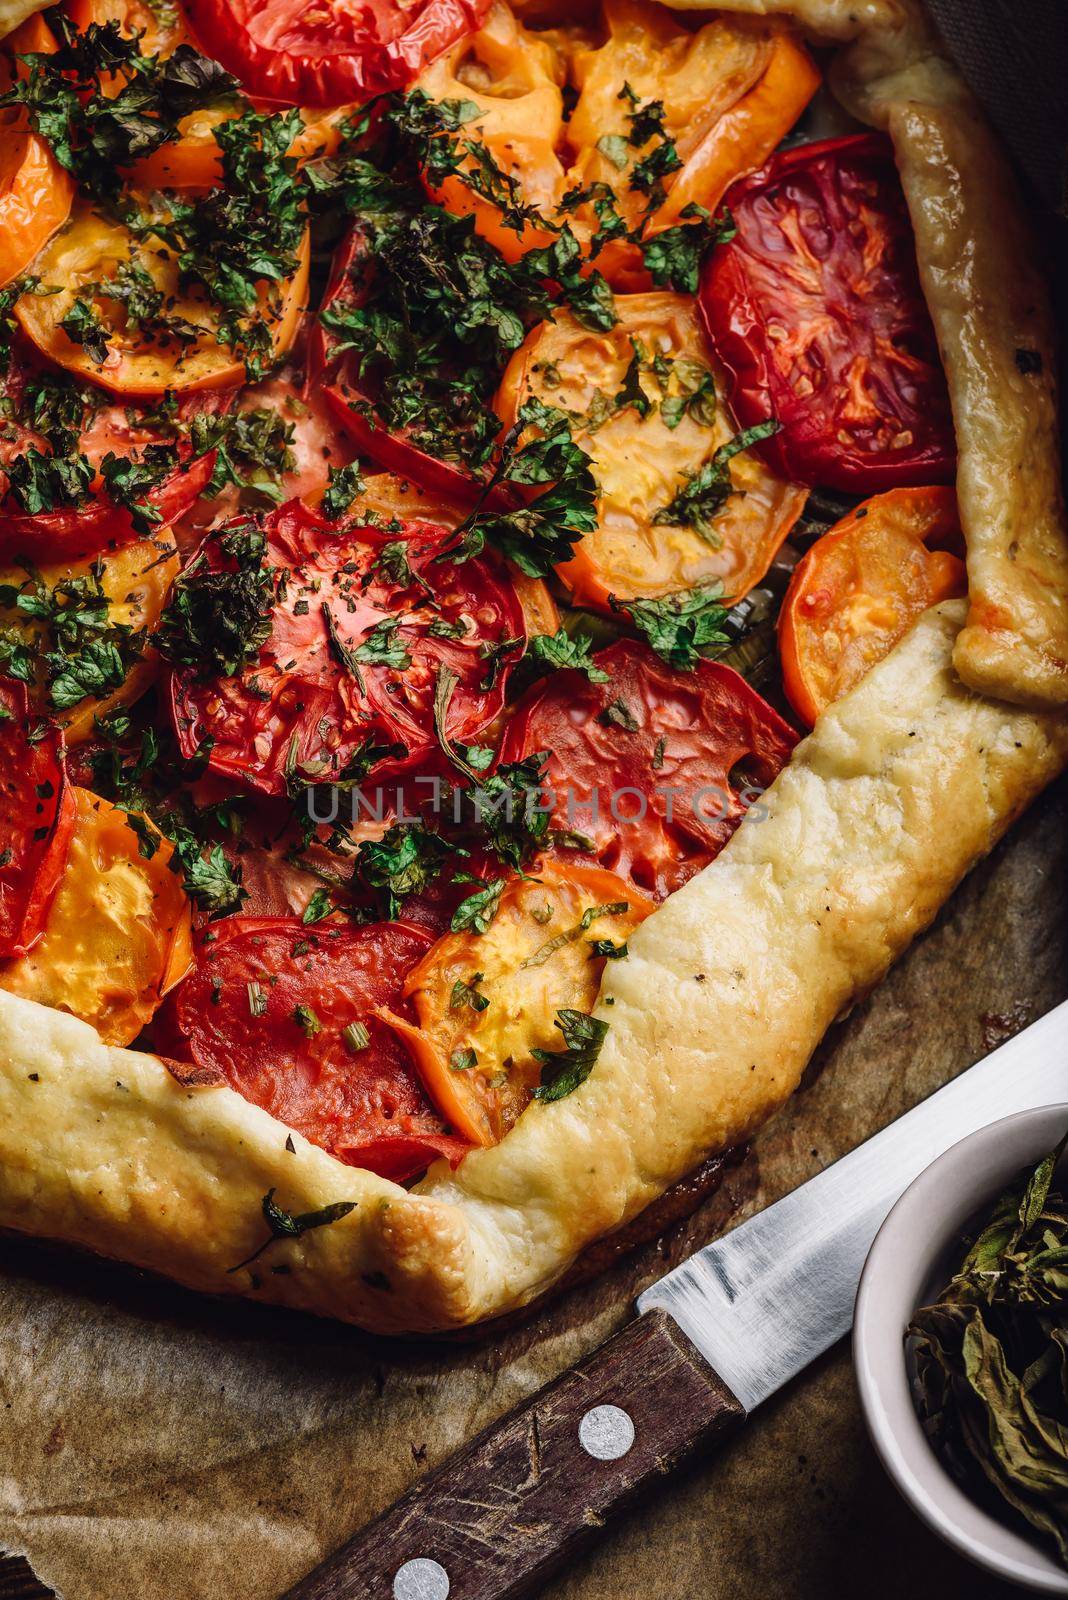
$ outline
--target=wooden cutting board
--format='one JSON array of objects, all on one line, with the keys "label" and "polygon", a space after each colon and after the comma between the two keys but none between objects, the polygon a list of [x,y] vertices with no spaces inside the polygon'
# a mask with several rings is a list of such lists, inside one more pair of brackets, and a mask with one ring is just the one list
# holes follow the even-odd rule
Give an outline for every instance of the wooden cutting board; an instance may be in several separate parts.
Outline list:
[{"label": "wooden cutting board", "polygon": [[[124,1271],[16,1241],[0,1243],[0,1282],[41,1298],[64,1296],[64,1322],[105,1317],[109,1343],[131,1326],[161,1325],[180,1382],[183,1339],[218,1339],[227,1361],[237,1352],[254,1395],[259,1372],[299,1361],[346,1419],[335,1440],[308,1442],[298,1432],[257,1480],[263,1517],[308,1521],[309,1567],[320,1545],[339,1542],[449,1449],[602,1339],[625,1315],[637,1289],[715,1233],[804,1180],[1068,995],[1068,781],[1045,795],[990,860],[975,872],[875,995],[832,1031],[794,1101],[691,1217],[501,1335],[463,1344],[396,1349],[353,1340],[333,1326],[244,1307],[218,1307]],[[727,1453],[670,1486],[584,1563],[548,1590],[551,1600],[810,1600],[853,1593],[859,1573],[874,1600],[937,1600],[966,1592],[972,1600],[1008,1600],[1012,1591],[987,1580],[940,1545],[898,1500],[864,1437],[846,1343],[766,1406]],[[208,1515],[234,1479],[188,1469],[167,1480],[165,1499],[130,1506],[150,1526],[126,1568],[101,1573],[95,1556],[80,1573],[77,1517],[69,1535],[68,1600],[133,1600],[152,1561],[172,1560],[184,1519]],[[239,1550],[232,1562],[201,1553],[175,1575],[174,1600],[214,1600],[269,1592],[242,1589]],[[0,1600],[39,1600],[45,1594],[19,1562],[0,1567]],[[61,1409],[42,1418],[41,1450],[77,1445],[76,1419]],[[106,1468],[138,1425],[136,1412],[80,1448],[97,1451]],[[373,1430],[369,1459],[381,1469],[351,1478],[348,1446],[366,1429]]]}]

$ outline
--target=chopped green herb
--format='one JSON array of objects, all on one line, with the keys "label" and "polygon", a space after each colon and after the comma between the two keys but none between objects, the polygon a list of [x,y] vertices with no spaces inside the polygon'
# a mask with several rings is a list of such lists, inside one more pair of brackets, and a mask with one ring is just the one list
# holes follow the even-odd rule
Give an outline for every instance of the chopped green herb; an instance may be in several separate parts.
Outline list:
[{"label": "chopped green herb", "polygon": [[555,1025],[563,1036],[564,1048],[558,1052],[534,1048],[531,1053],[542,1065],[541,1082],[533,1091],[534,1098],[543,1102],[557,1101],[570,1094],[586,1080],[596,1063],[608,1031],[607,1023],[586,1013],[570,1008],[561,1008],[556,1015]]},{"label": "chopped green herb", "polygon": [[603,683],[608,681],[608,674],[598,667],[592,657],[593,641],[589,635],[577,632],[570,634],[562,627],[553,635],[542,634],[531,636],[527,646],[527,656],[541,666],[551,670],[569,668],[582,671],[591,683]]},{"label": "chopped green herb", "polygon": [[307,925],[316,923],[329,916],[333,908],[329,892],[326,888],[319,887],[314,891],[302,915],[302,922]]},{"label": "chopped green herb", "polygon": [[321,1024],[314,1010],[303,1002],[299,1002],[293,1009],[292,1019],[301,1029],[309,1040],[321,1031]]},{"label": "chopped green herb", "polygon": [[231,1274],[250,1266],[275,1240],[300,1237],[306,1232],[335,1223],[351,1213],[357,1207],[355,1202],[335,1202],[316,1211],[294,1215],[277,1205],[273,1199],[277,1189],[271,1188],[263,1198],[261,1205],[263,1216],[269,1230],[269,1236],[250,1256],[227,1270]]},{"label": "chopped green herb", "polygon": [[451,1010],[460,1010],[466,1005],[477,1012],[485,1011],[490,1003],[487,997],[481,993],[478,986],[484,979],[485,974],[480,971],[474,973],[467,979],[459,978],[454,981],[451,992],[449,1006]]},{"label": "chopped green herb", "polygon": [[711,646],[731,643],[730,637],[722,628],[728,613],[720,602],[721,586],[714,580],[703,585],[656,600],[634,600],[620,601],[610,596],[611,609],[627,614],[653,649],[668,665],[682,671],[693,671],[703,650]]},{"label": "chopped green herb", "polygon": [[342,1037],[346,1047],[350,1053],[357,1054],[367,1048],[370,1042],[369,1030],[363,1022],[354,1022],[347,1025],[342,1031]]},{"label": "chopped green herb", "polygon": [[616,726],[628,732],[638,731],[640,724],[629,707],[621,698],[617,696],[597,714],[596,720],[604,726]]},{"label": "chopped green herb", "polygon": [[[504,877],[490,881],[486,886],[464,899],[455,910],[450,921],[451,930],[457,932],[469,930],[480,935],[485,934],[497,913],[502,893],[508,882]],[[465,881],[479,881],[468,877]]]}]

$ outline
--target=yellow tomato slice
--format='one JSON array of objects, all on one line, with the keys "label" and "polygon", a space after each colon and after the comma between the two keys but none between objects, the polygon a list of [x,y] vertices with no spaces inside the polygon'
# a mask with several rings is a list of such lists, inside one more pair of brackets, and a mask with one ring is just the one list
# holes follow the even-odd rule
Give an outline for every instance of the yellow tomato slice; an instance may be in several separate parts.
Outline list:
[{"label": "yellow tomato slice", "polygon": [[146,821],[146,838],[157,846],[151,857],[144,856],[141,841],[123,812],[89,791],[76,788],[77,815],[65,872],[49,911],[42,936],[29,953],[0,965],[0,988],[76,1016],[92,1024],[106,1042],[123,1046],[132,1042],[157,1009],[164,994],[182,978],[192,964],[191,913],[179,876],[171,870],[172,846]]},{"label": "yellow tomato slice", "polygon": [[[71,220],[37,259],[35,271],[47,293],[23,294],[14,309],[22,329],[42,354],[66,369],[117,394],[151,396],[235,385],[244,381],[244,365],[219,338],[219,313],[198,287],[181,288],[174,251],[154,236],[138,242],[122,224],[108,219],[83,202],[75,207]],[[157,337],[127,325],[126,312],[119,300],[93,296],[92,285],[113,279],[121,265],[131,260],[144,269],[164,296],[165,314],[182,319],[203,331],[191,344],[180,343],[164,334]],[[296,273],[281,285],[265,285],[260,292],[259,314],[271,324],[273,356],[281,357],[293,342],[306,296],[309,262],[308,233],[304,234]],[[89,298],[108,331],[108,353],[99,367],[84,348],[70,340],[60,325],[78,296]]]},{"label": "yellow tomato slice", "polygon": [[[551,220],[566,189],[566,174],[556,148],[562,143],[564,62],[550,41],[524,27],[500,0],[489,12],[481,28],[464,39],[426,70],[417,86],[435,101],[458,100],[476,104],[480,114],[464,125],[459,136],[486,146],[501,171],[518,183],[518,198]],[[526,223],[521,232],[505,226],[500,210],[457,177],[450,177],[430,193],[453,215],[474,215],[477,231],[492,242],[508,260],[516,261],[526,250],[551,243],[554,234]],[[465,157],[465,168],[476,168],[475,158]]]},{"label": "yellow tomato slice", "polygon": [[[598,524],[559,571],[578,603],[606,609],[610,598],[657,597],[717,579],[727,599],[737,600],[760,580],[804,505],[806,490],[779,478],[750,450],[735,456],[728,466],[733,490],[707,530],[657,520],[687,483],[736,432],[722,400],[713,400],[708,384],[721,396],[724,385],[699,327],[692,298],[663,292],[615,297],[619,323],[608,333],[587,330],[565,313],[533,330],[507,367],[498,396],[498,411],[506,427],[514,422],[520,406],[532,396],[575,415],[574,436],[589,456],[598,487]],[[637,358],[644,416],[636,403],[620,404],[627,376]],[[702,382],[707,387],[703,401],[693,398]]]},{"label": "yellow tomato slice", "polygon": [[968,592],[955,490],[947,486],[895,489],[877,495],[857,507],[815,543],[796,567],[778,620],[784,688],[797,714],[811,726],[823,709],[849,691],[888,652],[930,605]]},{"label": "yellow tomato slice", "polygon": [[[568,176],[569,186],[608,185],[630,230],[643,225],[646,236],[676,223],[683,208],[695,202],[714,212],[732,180],[762,164],[793,125],[819,85],[821,76],[804,48],[780,27],[722,15],[694,30],[664,7],[641,0],[604,0],[605,42],[593,50],[577,50],[571,67],[580,92],[567,131],[577,159]],[[598,267],[616,288],[640,288],[649,284],[636,244],[613,240],[597,258]],[[630,186],[635,167],[662,147],[665,137],[673,142],[680,166],[662,176],[666,200],[650,211],[648,190]],[[627,85],[640,106],[660,101],[664,111],[662,132],[636,147],[630,145],[632,104],[623,86]],[[578,212],[575,231],[589,233],[598,225],[591,206]]]},{"label": "yellow tomato slice", "polygon": [[[181,563],[174,538],[168,529],[155,536],[120,548],[108,556],[75,563],[58,563],[42,566],[35,574],[50,594],[57,591],[62,602],[66,586],[72,603],[79,588],[94,588],[97,574],[102,593],[108,598],[108,623],[150,633],[159,621],[172,583]],[[95,718],[120,706],[133,704],[152,684],[158,673],[158,655],[146,645],[138,659],[133,661],[121,686],[101,697],[88,696],[66,711],[56,711],[45,693],[43,662],[38,687],[40,709],[64,727],[67,746],[80,743],[93,736]],[[0,599],[0,629],[15,629],[28,639],[39,638],[45,630],[44,624]],[[0,571],[0,592],[32,593],[24,567]]]},{"label": "yellow tomato slice", "polygon": [[[21,274],[69,215],[74,193],[73,179],[56,161],[47,142],[30,130],[25,111],[21,106],[0,110],[0,288]],[[10,88],[15,72],[26,70],[15,65],[15,56],[25,53],[53,53],[56,42],[40,15],[28,19],[4,41],[4,52],[0,57],[0,92]]]},{"label": "yellow tomato slice", "polygon": [[[554,1019],[560,1007],[590,1012],[596,999],[606,958],[595,954],[589,941],[607,939],[618,947],[654,907],[629,884],[603,868],[544,859],[529,878],[514,877],[502,893],[498,911],[485,934],[448,933],[441,937],[409,974],[404,991],[415,1007],[418,1028],[395,1017],[387,1018],[404,1039],[431,1098],[456,1129],[482,1146],[500,1141],[529,1101],[542,1071],[532,1049],[559,1050],[563,1043]],[[470,1002],[480,996],[488,1003],[480,1009]]]}]

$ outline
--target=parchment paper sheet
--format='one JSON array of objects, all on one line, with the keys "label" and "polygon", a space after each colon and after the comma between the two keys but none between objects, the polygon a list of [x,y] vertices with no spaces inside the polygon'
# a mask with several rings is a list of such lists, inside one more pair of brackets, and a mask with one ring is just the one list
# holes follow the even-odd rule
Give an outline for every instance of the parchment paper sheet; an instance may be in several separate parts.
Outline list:
[{"label": "parchment paper sheet", "polygon": [[[791,1106],[692,1220],[501,1336],[464,1345],[387,1346],[331,1324],[242,1306],[217,1305],[117,1267],[22,1240],[0,1242],[0,1547],[27,1552],[39,1574],[68,1600],[271,1600],[438,1459],[605,1337],[625,1317],[632,1293],[689,1249],[809,1176],[1068,993],[1064,868],[1068,857],[1068,786],[1043,798],[1000,850],[962,887],[935,927],[872,999],[834,1032]],[[851,1593],[832,1577],[849,1551],[872,1572],[873,1595],[907,1578],[911,1600],[938,1594],[1000,1595],[933,1542],[894,1499],[862,1437],[844,1350],[760,1414],[726,1456],[672,1489],[553,1590],[559,1597],[811,1597]]]}]

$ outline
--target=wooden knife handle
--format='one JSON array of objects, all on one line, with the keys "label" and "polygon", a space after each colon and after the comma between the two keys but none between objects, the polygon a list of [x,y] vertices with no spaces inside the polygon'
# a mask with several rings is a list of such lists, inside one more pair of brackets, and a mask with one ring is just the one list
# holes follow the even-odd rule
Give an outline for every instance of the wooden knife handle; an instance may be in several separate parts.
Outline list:
[{"label": "wooden knife handle", "polygon": [[424,1479],[289,1592],[284,1600],[481,1600],[517,1600],[534,1594],[554,1571],[589,1545],[610,1519],[626,1509],[642,1490],[744,1419],[744,1409],[666,1312],[652,1309],[583,1361],[481,1434]]}]

